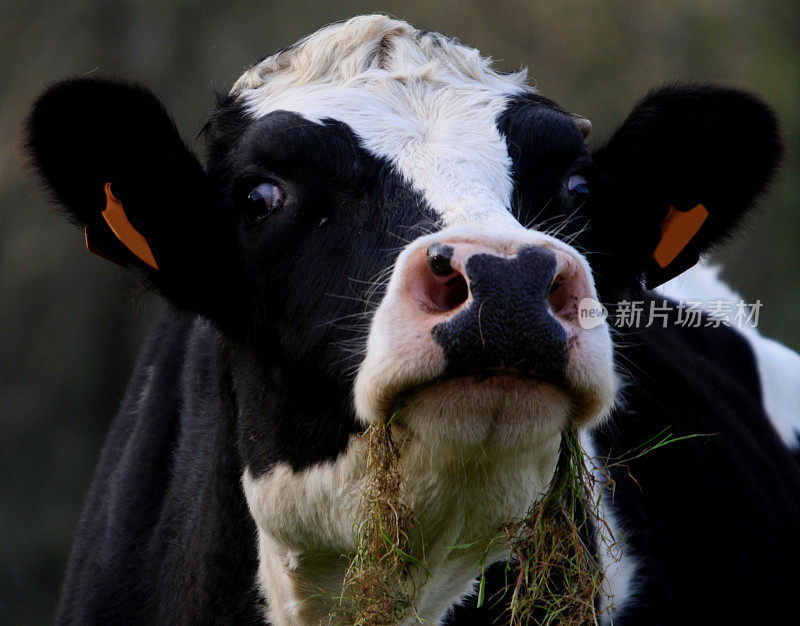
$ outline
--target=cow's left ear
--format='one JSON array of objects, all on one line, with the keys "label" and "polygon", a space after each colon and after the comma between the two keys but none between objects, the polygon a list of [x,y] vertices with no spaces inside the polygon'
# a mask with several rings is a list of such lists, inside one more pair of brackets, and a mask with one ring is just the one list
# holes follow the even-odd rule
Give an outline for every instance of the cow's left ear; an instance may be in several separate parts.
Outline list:
[{"label": "cow's left ear", "polygon": [[650,93],[637,105],[608,143],[592,155],[600,171],[591,208],[591,248],[600,252],[597,258],[601,281],[613,275],[617,280],[630,281],[645,276],[647,288],[653,288],[694,265],[700,254],[732,232],[773,176],[783,150],[776,116],[765,103],[752,94],[727,87],[707,85],[667,86]]},{"label": "cow's left ear", "polygon": [[176,127],[163,105],[148,89],[121,81],[95,78],[78,78],[54,84],[36,101],[28,119],[28,147],[35,166],[71,220],[85,229],[87,247],[98,255],[122,265],[138,267],[145,281],[179,306],[217,319],[236,306],[232,301],[234,276],[233,229],[226,226],[224,215],[217,215],[216,193],[196,157],[182,141]]}]

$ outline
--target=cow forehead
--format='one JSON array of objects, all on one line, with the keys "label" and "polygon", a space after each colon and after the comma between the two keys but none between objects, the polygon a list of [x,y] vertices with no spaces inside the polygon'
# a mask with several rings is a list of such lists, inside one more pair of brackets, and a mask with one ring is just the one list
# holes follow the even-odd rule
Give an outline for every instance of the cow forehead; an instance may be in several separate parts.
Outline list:
[{"label": "cow forehead", "polygon": [[392,163],[408,184],[421,193],[429,205],[441,218],[445,225],[455,225],[489,219],[511,219],[508,209],[513,186],[511,175],[512,162],[504,140],[497,128],[496,118],[506,107],[507,97],[495,95],[460,94],[449,90],[429,90],[403,85],[383,85],[380,94],[357,88],[323,86],[295,90],[270,97],[254,92],[247,95],[247,109],[255,119],[274,111],[284,110],[295,112],[314,122],[329,120],[344,122],[354,131],[367,151]]},{"label": "cow forehead", "polygon": [[248,114],[256,120],[277,110],[292,111],[315,123],[332,120],[346,123],[356,134],[367,151],[393,164],[406,182],[420,193],[446,226],[489,221],[518,225],[509,212],[512,189],[512,163],[505,141],[497,126],[497,119],[515,95],[533,90],[525,85],[525,73],[500,74],[477,51],[433,33],[421,33],[404,22],[381,16],[365,16],[326,28],[251,68],[235,83],[232,94],[239,98]]}]

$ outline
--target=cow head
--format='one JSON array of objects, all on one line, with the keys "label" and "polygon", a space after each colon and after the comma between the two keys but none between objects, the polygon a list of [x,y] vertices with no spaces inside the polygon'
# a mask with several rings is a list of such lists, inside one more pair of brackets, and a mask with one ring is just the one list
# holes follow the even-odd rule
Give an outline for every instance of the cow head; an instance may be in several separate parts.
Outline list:
[{"label": "cow head", "polygon": [[[720,86],[668,86],[647,95],[605,145],[591,154],[584,141],[590,125],[527,86],[525,73],[501,74],[472,48],[383,16],[369,16],[330,26],[251,67],[219,102],[205,129],[210,154],[204,169],[181,140],[169,116],[150,91],[122,82],[85,77],[53,85],[37,102],[29,119],[30,146],[36,165],[73,220],[84,227],[92,250],[132,268],[172,303],[209,318],[224,336],[236,395],[245,491],[260,534],[261,582],[276,620],[310,620],[327,605],[301,599],[320,587],[334,591],[346,564],[338,556],[352,549],[362,461],[358,432],[391,419],[403,442],[400,458],[407,499],[420,522],[432,580],[418,598],[419,615],[434,620],[470,582],[482,547],[455,555],[445,548],[493,536],[500,524],[519,518],[549,483],[564,426],[592,424],[611,410],[616,387],[611,336],[606,324],[584,329],[577,318],[580,302],[611,299],[624,290],[659,282],[689,266],[696,256],[731,231],[769,179],[781,148],[774,117],[766,106],[749,94]],[[665,263],[653,262],[670,212],[691,210],[699,204],[708,215]],[[107,217],[116,198],[123,208],[122,226]]]}]

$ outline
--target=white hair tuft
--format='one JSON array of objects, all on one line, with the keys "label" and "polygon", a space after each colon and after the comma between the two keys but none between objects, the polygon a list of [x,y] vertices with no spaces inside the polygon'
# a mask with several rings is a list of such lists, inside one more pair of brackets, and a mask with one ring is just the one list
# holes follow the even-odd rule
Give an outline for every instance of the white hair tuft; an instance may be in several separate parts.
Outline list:
[{"label": "white hair tuft", "polygon": [[528,70],[522,69],[512,73],[503,73],[492,68],[492,58],[480,56],[479,51],[437,33],[420,31],[405,22],[383,15],[376,14],[357,17],[327,26],[302,39],[292,46],[262,60],[247,70],[233,85],[231,95],[257,89],[279,91],[288,87],[294,88],[311,83],[323,83],[352,87],[368,82],[373,83],[388,79],[403,82],[419,80],[429,83],[475,82],[500,91],[535,90],[526,84]]}]

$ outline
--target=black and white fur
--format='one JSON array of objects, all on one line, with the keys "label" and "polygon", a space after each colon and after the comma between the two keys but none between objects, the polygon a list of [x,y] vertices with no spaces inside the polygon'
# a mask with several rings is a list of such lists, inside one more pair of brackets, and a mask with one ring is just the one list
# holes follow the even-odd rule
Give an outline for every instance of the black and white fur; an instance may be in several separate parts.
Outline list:
[{"label": "black and white fur", "polygon": [[[590,154],[582,138],[588,126],[527,86],[524,73],[502,74],[470,47],[383,16],[366,16],[328,27],[250,68],[219,103],[205,130],[210,153],[204,169],[183,143],[157,99],[141,87],[91,77],[53,85],[35,104],[28,123],[33,161],[73,220],[91,229],[109,257],[133,268],[171,303],[146,344],[100,460],[67,572],[58,622],[154,622],[317,623],[331,607],[324,594],[336,594],[353,540],[363,458],[357,433],[379,420],[407,380],[433,379],[443,371],[434,345],[406,343],[392,302],[402,292],[398,277],[420,247],[445,235],[551,247],[570,257],[594,283],[587,288],[603,302],[653,298],[642,286],[667,206],[707,205],[711,217],[684,254],[695,255],[730,233],[772,176],[781,148],[773,115],[760,100],[744,92],[716,86],[670,86],[647,95],[605,146]],[[568,420],[582,426],[585,449],[609,475],[602,502],[616,544],[603,553],[610,599],[602,618],[615,624],[776,622],[789,611],[800,575],[800,474],[796,460],[797,398],[789,392],[774,400],[776,371],[792,381],[800,370],[796,356],[752,333],[722,328],[649,328],[611,334],[604,324],[572,353],[568,374],[585,382],[581,402],[558,390],[517,406],[539,426],[488,432],[482,417],[491,388],[466,397],[450,392],[460,410],[439,424],[423,408],[410,414],[408,428],[418,434],[403,454],[407,492],[421,521],[432,576],[416,599],[420,617],[449,624],[506,621],[505,604],[477,606],[472,590],[479,554],[455,554],[447,547],[488,537],[500,524],[519,518],[546,487],[557,455],[559,430]],[[112,181],[133,225],[147,238],[160,267],[152,272],[106,231],[100,216],[103,183]],[[248,195],[263,180],[280,186],[286,199],[276,213],[252,219]],[[697,435],[626,463],[613,463],[667,428],[673,436]],[[577,198],[566,187],[573,174],[584,176],[592,193]],[[487,572],[491,595],[503,577],[501,563]]]}]

